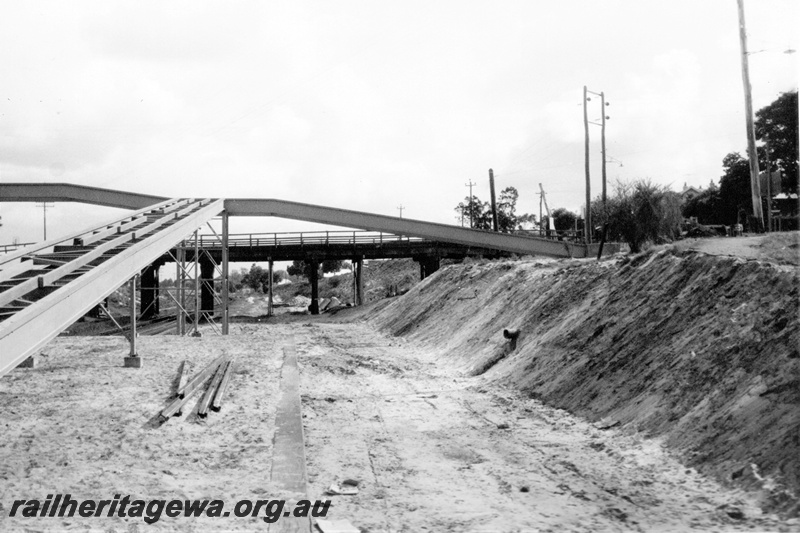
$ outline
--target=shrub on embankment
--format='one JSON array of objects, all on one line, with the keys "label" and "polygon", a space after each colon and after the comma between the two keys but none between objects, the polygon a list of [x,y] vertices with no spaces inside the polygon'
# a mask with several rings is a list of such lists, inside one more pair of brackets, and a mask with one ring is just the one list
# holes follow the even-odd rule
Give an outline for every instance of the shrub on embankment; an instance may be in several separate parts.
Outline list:
[{"label": "shrub on embankment", "polygon": [[[797,267],[665,250],[615,261],[511,262],[453,265],[420,283],[406,295],[381,308],[371,319],[378,327],[431,347],[467,372],[518,388],[553,406],[563,408],[594,421],[604,420],[651,437],[661,437],[686,463],[727,482],[770,489],[768,505],[797,515],[797,496],[800,492],[800,327],[797,316],[800,281]],[[516,350],[510,353],[502,334],[504,328],[520,329]]]}]

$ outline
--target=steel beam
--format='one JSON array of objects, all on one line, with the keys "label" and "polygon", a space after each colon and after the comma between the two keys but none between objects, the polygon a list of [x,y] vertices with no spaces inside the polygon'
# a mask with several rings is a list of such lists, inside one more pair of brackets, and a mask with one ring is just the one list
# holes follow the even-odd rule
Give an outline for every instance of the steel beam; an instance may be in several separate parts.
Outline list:
[{"label": "steel beam", "polygon": [[[227,199],[223,205],[230,216],[272,216],[375,231],[380,231],[516,253],[567,257],[568,253],[562,243],[541,238],[476,230],[456,226],[349,210],[274,199]],[[117,207],[137,208],[164,200],[160,197],[67,184],[0,184],[0,201],[75,201]],[[587,257],[587,246],[575,244],[573,248],[574,257]]]},{"label": "steel beam", "polygon": [[81,317],[100,301],[119,287],[121,280],[127,279],[155,260],[181,240],[190,232],[221,212],[223,208],[223,200],[215,200],[125,250],[83,275],[0,323],[0,376],[4,375],[28,356],[36,352],[60,332]]},{"label": "steel beam", "polygon": [[222,335],[229,335],[229,289],[228,285],[229,279],[229,252],[228,248],[229,228],[229,217],[227,211],[223,211],[222,216],[222,284],[221,288],[222,294]]},{"label": "steel beam", "polygon": [[66,183],[6,183],[0,185],[0,198],[4,201],[27,202],[59,201],[63,202],[70,201],[126,209],[140,209],[168,199],[163,197]]},{"label": "steel beam", "polygon": [[[451,242],[465,245],[506,251],[521,254],[547,255],[557,257],[564,257],[568,255],[561,242],[541,238],[477,230],[450,225],[382,215],[343,209],[272,199],[225,199],[225,207],[231,216],[272,216],[367,230],[384,232],[438,241]],[[574,251],[576,257],[586,257],[586,246],[576,245]]]}]

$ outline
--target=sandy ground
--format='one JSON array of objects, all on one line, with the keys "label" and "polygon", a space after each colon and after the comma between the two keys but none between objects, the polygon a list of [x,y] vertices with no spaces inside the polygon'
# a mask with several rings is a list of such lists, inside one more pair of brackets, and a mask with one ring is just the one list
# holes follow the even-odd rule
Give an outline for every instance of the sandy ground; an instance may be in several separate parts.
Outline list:
[{"label": "sandy ground", "polygon": [[322,494],[330,484],[350,478],[361,482],[358,496],[335,496],[331,517],[348,519],[364,531],[602,531],[771,530],[800,528],[800,523],[781,524],[772,517],[764,517],[745,493],[726,490],[672,459],[657,442],[602,429],[509,390],[488,387],[481,379],[456,376],[427,353],[392,337],[384,337],[361,325],[317,324],[304,327],[297,343],[304,374],[303,395],[310,491],[314,495]]},{"label": "sandy ground", "polygon": [[[328,518],[349,520],[363,531],[574,531],[793,530],[800,525],[762,515],[746,494],[724,489],[670,458],[658,443],[599,429],[566,413],[487,384],[479,377],[460,377],[425,352],[394,337],[384,337],[363,324],[329,324],[292,317],[290,323],[233,325],[229,338],[208,335],[198,340],[166,336],[141,338],[140,348],[147,365],[139,371],[119,367],[127,346],[120,338],[58,338],[45,349],[40,368],[15,371],[0,381],[0,427],[5,428],[0,447],[0,531],[90,530],[115,531],[202,531],[265,530],[266,525],[253,518],[164,518],[150,527],[135,518],[58,519],[7,517],[13,499],[41,498],[53,493],[70,493],[77,498],[110,498],[119,492],[143,498],[220,498],[229,505],[239,499],[279,498],[270,483],[271,443],[282,346],[294,336],[300,361],[310,498],[322,498],[330,484],[350,478],[360,481],[358,496],[333,496]],[[238,358],[226,406],[201,422],[191,411],[160,426],[152,418],[167,404],[180,360],[191,358],[197,369],[223,351]]]},{"label": "sandy ground", "polygon": [[[640,433],[586,420],[543,404],[484,375],[468,377],[458,365],[424,343],[381,334],[356,318],[371,311],[360,307],[333,317],[311,317],[295,314],[232,325],[230,337],[207,334],[203,338],[141,337],[139,343],[146,367],[139,370],[121,368],[128,345],[119,337],[59,337],[44,349],[38,369],[14,371],[0,380],[0,531],[265,531],[267,526],[257,518],[165,518],[150,526],[138,518],[9,518],[12,500],[66,492],[79,499],[108,499],[119,493],[145,499],[199,498],[220,499],[231,505],[240,499],[281,498],[270,478],[273,432],[283,346],[293,338],[299,355],[310,499],[331,498],[328,518],[349,520],[363,533],[405,531],[800,531],[800,520],[764,515],[754,494],[724,487],[678,462],[658,438],[645,439]],[[236,357],[235,370],[224,409],[201,421],[190,408],[180,417],[158,425],[156,415],[171,399],[180,362],[188,358],[196,371],[221,353]],[[678,244],[722,255],[753,253],[756,259],[796,256],[797,233],[766,240],[712,239]],[[346,479],[359,481],[359,494],[325,496],[328,486]],[[478,300],[472,284],[453,291],[452,300],[465,307]],[[244,313],[258,318],[266,311],[263,297],[240,302]],[[477,330],[468,333],[476,350],[491,334]],[[442,341],[456,334],[454,326],[437,330]],[[388,309],[391,300],[374,307]]]},{"label": "sandy ground", "polygon": [[[202,338],[180,338],[172,336],[140,337],[139,352],[145,359],[144,369],[122,369],[123,357],[127,355],[127,343],[119,337],[60,337],[43,350],[40,366],[33,370],[17,370],[0,379],[0,426],[3,430],[0,446],[0,531],[46,531],[79,530],[126,531],[160,530],[165,531],[252,530],[257,519],[232,518],[228,520],[208,518],[162,520],[149,527],[137,518],[11,518],[7,516],[14,499],[45,499],[46,494],[69,493],[75,498],[112,499],[115,493],[149,499],[217,498],[231,503],[244,498],[258,499],[276,496],[270,485],[271,447],[281,354],[277,346],[283,341],[280,332],[259,336],[259,343],[252,343],[254,326],[242,325],[228,338],[209,334]],[[194,415],[196,400],[191,401],[183,416],[159,426],[154,417],[170,402],[181,360],[190,359],[196,372],[223,352],[237,357],[223,410],[202,420]]]}]

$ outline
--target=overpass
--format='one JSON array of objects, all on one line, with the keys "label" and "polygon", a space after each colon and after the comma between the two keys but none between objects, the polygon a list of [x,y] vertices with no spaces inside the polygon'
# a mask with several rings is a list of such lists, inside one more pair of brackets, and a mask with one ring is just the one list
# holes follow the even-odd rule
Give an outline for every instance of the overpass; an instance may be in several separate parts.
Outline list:
[{"label": "overpass", "polygon": [[[228,333],[227,286],[230,251],[228,226],[229,216],[273,216],[404,236],[428,242],[427,246],[457,246],[503,254],[526,254],[559,257],[586,257],[596,252],[594,247],[527,236],[489,232],[442,224],[337,208],[273,199],[169,199],[158,196],[64,183],[0,183],[0,202],[75,202],[133,210],[132,213],[60,238],[34,244],[0,256],[0,376],[21,363],[128,280],[132,279],[170,251],[214,217],[222,216],[222,234],[217,236],[220,246],[208,248],[218,254],[221,270],[222,334]],[[130,365],[140,365],[132,334]],[[199,244],[196,240],[194,259],[199,260]],[[135,300],[132,296],[132,317],[135,318]],[[199,284],[200,274],[196,266],[195,275]]]}]

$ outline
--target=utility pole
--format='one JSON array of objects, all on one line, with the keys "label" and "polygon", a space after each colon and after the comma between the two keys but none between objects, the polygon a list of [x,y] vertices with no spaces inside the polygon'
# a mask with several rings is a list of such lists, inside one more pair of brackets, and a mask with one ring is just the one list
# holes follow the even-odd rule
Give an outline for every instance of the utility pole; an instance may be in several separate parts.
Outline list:
[{"label": "utility pole", "polygon": [[491,198],[491,204],[493,225],[493,229],[496,233],[499,231],[497,210],[496,206],[496,202],[494,181],[493,170],[489,169],[490,190]]},{"label": "utility pole", "polygon": [[589,128],[587,107],[587,103],[589,99],[587,95],[587,86],[583,86],[583,115],[585,134],[585,197],[586,207],[584,221],[584,236],[586,244],[591,244],[591,233],[590,199],[591,195],[589,153]]},{"label": "utility pole", "polygon": [[[543,194],[544,196],[543,190],[539,192],[540,200],[540,206],[539,204],[540,209],[539,224],[540,231],[539,232],[541,237],[544,233],[544,230],[542,226],[543,218],[542,219],[543,212],[542,214],[543,202]],[[541,185],[540,183],[540,188],[542,188]]]},{"label": "utility pole", "polygon": [[46,218],[46,214],[48,207],[54,207],[54,203],[42,202],[41,204],[37,204],[37,207],[43,207],[43,240],[47,241],[47,233],[46,224],[47,226]]},{"label": "utility pole", "polygon": [[605,139],[606,121],[607,117],[605,111],[606,104],[604,96],[604,92],[601,91],[600,95],[601,101],[601,109],[602,113],[601,117],[601,141],[602,163],[602,188],[603,222],[605,222],[606,213],[607,195],[606,157],[606,146]]},{"label": "utility pole", "polygon": [[[601,126],[602,183],[602,195],[603,217],[605,219],[607,200],[606,148],[605,133],[607,116],[604,108],[610,104],[605,101],[604,92],[597,93],[589,90],[584,85],[584,98],[583,102],[585,137],[585,161],[586,183],[585,236],[587,244],[591,242],[592,235],[591,216],[590,172],[589,155],[589,123]],[[602,114],[600,123],[588,120],[587,102],[591,101],[589,93],[600,97]]]},{"label": "utility pole", "polygon": [[404,207],[402,204],[396,208],[399,210],[399,218],[402,218],[402,214]]},{"label": "utility pole", "polygon": [[768,137],[765,136],[765,147],[767,174],[766,188],[767,202],[767,233],[772,232],[772,195],[771,184],[772,180],[771,175],[771,165],[769,149],[769,142]]},{"label": "utility pole", "polygon": [[473,195],[472,193],[473,187],[477,183],[473,183],[470,178],[468,183],[464,185],[469,187],[469,210],[470,228],[473,228]]},{"label": "utility pole", "polygon": [[756,147],[756,143],[753,119],[752,97],[750,84],[745,21],[743,0],[737,0],[739,23],[739,31],[741,51],[741,63],[745,100],[745,107],[749,163],[750,161],[751,187],[751,193],[753,208],[753,214],[759,226],[756,231],[763,231],[764,221],[760,195],[759,168]]}]

